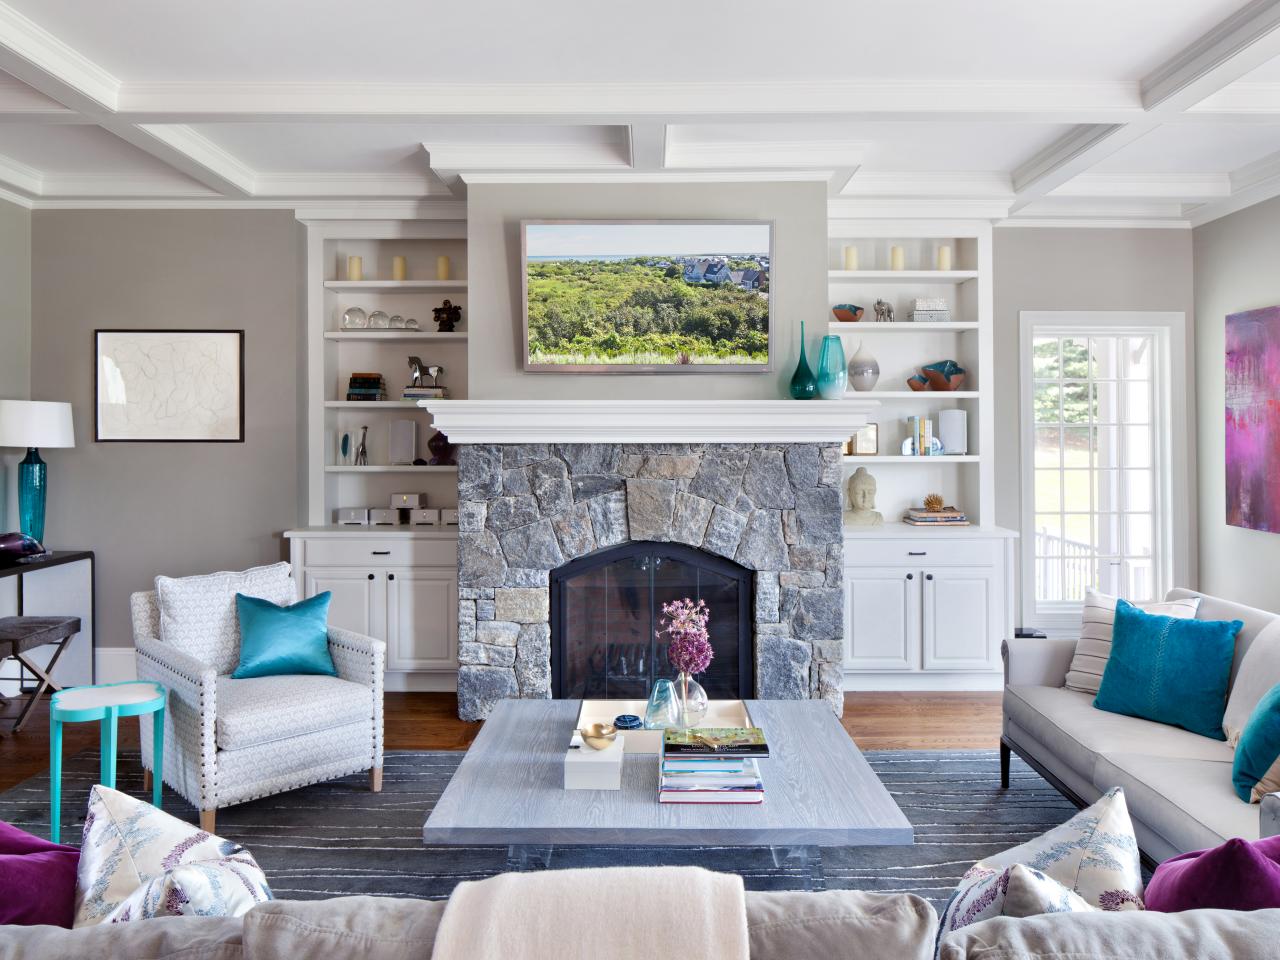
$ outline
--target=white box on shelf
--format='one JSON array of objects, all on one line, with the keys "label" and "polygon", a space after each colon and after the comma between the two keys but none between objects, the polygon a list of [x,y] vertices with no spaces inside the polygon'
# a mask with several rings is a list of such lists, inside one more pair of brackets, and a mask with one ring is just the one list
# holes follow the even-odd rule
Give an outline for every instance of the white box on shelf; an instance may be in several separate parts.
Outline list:
[{"label": "white box on shelf", "polygon": [[456,508],[442,508],[440,512],[441,516],[441,526],[458,526],[458,512]]},{"label": "white box on shelf", "polygon": [[396,509],[373,508],[369,510],[370,524],[375,525],[398,526],[401,522],[400,510]]},{"label": "white box on shelf", "polygon": [[584,743],[580,734],[575,731],[564,759],[564,790],[617,790],[621,788],[622,771],[625,752],[625,737],[621,732],[610,746],[602,750],[595,750]]},{"label": "white box on shelf", "polygon": [[410,524],[414,526],[423,526],[438,527],[440,524],[440,510],[437,508],[423,508],[410,510]]},{"label": "white box on shelf", "polygon": [[428,504],[427,495],[424,493],[392,493],[390,500],[390,507],[394,509],[414,509],[425,508]]},{"label": "white box on shelf", "polygon": [[339,525],[354,525],[361,526],[369,524],[369,508],[363,507],[361,508],[340,508],[337,512],[337,520]]}]

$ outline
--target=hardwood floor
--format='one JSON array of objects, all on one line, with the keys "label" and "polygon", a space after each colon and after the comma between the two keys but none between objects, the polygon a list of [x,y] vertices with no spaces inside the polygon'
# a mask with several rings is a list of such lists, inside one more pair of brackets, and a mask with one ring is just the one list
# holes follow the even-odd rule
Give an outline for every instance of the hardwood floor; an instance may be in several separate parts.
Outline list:
[{"label": "hardwood floor", "polygon": [[[932,750],[995,749],[1000,735],[1000,693],[879,693],[846,693],[842,724],[862,750],[928,749]],[[386,693],[385,698],[385,745],[387,750],[465,750],[480,730],[480,724],[457,720],[455,696],[447,693]],[[48,768],[48,705],[37,707],[22,734],[0,736],[0,791]],[[64,724],[64,756],[98,745],[99,728],[96,723]],[[130,720],[120,723],[119,742],[120,750],[138,750],[138,724]]]}]

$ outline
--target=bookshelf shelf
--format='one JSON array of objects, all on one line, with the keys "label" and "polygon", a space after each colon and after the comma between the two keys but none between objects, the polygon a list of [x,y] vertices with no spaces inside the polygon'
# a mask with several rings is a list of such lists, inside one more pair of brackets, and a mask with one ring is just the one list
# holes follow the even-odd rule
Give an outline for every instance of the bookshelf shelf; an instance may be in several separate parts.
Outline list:
[{"label": "bookshelf shelf", "polygon": [[830,332],[840,334],[860,334],[865,332],[893,334],[952,333],[980,330],[980,324],[973,322],[914,322],[910,321],[889,323],[879,322],[861,322],[849,323],[833,321],[829,325]]},{"label": "bookshelf shelf", "polygon": [[362,292],[410,293],[419,292],[466,292],[468,283],[464,280],[408,280],[404,281],[386,280],[367,280],[357,281],[327,280],[323,285],[325,289],[337,291]]},{"label": "bookshelf shelf", "polygon": [[894,455],[847,455],[842,457],[842,462],[846,464],[868,464],[872,463],[885,464],[935,465],[958,464],[970,464],[979,463],[982,459],[977,455],[948,455],[926,456]]}]

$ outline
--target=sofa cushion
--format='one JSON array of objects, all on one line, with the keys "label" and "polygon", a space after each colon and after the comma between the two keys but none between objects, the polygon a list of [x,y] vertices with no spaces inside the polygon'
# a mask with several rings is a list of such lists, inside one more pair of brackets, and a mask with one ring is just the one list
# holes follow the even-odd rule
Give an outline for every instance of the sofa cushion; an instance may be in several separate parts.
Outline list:
[{"label": "sofa cushion", "polygon": [[1259,702],[1236,747],[1232,773],[1233,782],[1237,796],[1244,802],[1258,803],[1269,793],[1280,791],[1280,685],[1277,685]]},{"label": "sofa cushion", "polygon": [[1040,871],[1019,862],[1001,871],[973,869],[967,873],[947,907],[948,930],[954,930],[998,916],[1025,917],[1052,912],[1087,912],[1097,909],[1067,887]]},{"label": "sofa cushion", "polygon": [[938,960],[1154,960],[1262,960],[1275,957],[1276,930],[1280,927],[1280,910],[1246,912],[1198,910],[1177,914],[1138,912],[1121,913],[1049,914],[1031,918],[997,918],[967,927],[942,939]]},{"label": "sofa cushion", "polygon": [[0,958],[7,960],[242,960],[246,956],[241,943],[242,921],[240,917],[157,917],[145,923],[103,924],[71,930],[50,926],[25,927],[0,925]]},{"label": "sofa cushion", "polygon": [[291,675],[253,678],[239,680],[224,676],[217,679],[215,740],[219,749],[231,751],[371,719],[373,706],[370,690],[365,686],[335,677],[312,675]]},{"label": "sofa cushion", "polygon": [[70,928],[73,924],[77,864],[80,854],[74,847],[56,844],[28,833],[4,821],[0,821],[0,925],[53,925]]},{"label": "sofa cushion", "polygon": [[[1082,610],[1081,634],[1064,683],[1069,689],[1096,694],[1111,654],[1116,597],[1088,588]],[[1138,604],[1140,608],[1147,612],[1180,618],[1195,618],[1200,602],[1198,596],[1161,602]]]},{"label": "sofa cushion", "polygon": [[821,892],[745,892],[745,899],[751,960],[791,960],[797,958],[873,957],[897,960],[926,960],[933,956],[938,920],[933,907],[920,897],[906,894],[882,894],[850,890],[836,890]]},{"label": "sofa cushion", "polygon": [[1152,756],[1178,757],[1225,762],[1229,768],[1233,754],[1229,745],[1168,725],[1099,710],[1093,707],[1091,695],[1062,688],[1031,686],[1006,687],[1004,698],[1004,712],[1018,725],[1087,777],[1092,775],[1095,759],[1099,754],[1143,751]]},{"label": "sofa cushion", "polygon": [[214,668],[219,674],[230,673],[237,663],[240,645],[240,633],[234,597],[238,593],[282,604],[291,604],[297,600],[297,592],[288,564],[283,562],[236,572],[224,571],[206,575],[181,578],[156,577],[155,584],[160,613],[160,640]]},{"label": "sofa cushion", "polygon": [[1234,838],[1213,849],[1189,852],[1161,863],[1155,871],[1148,887],[1147,908],[1165,913],[1204,908],[1239,910],[1280,909],[1280,836],[1251,841]]},{"label": "sofa cushion", "polygon": [[1166,596],[1166,601],[1193,598],[1200,598],[1200,605],[1196,615],[1199,620],[1241,620],[1245,626],[1237,635],[1232,675],[1232,684],[1237,680],[1243,659],[1251,648],[1253,643],[1263,630],[1280,617],[1275,613],[1183,588],[1173,588]]},{"label": "sofa cushion", "polygon": [[203,831],[144,802],[99,784],[91,790],[77,875],[75,927],[149,919],[163,915],[238,916],[272,896],[263,874],[251,855],[240,846]]},{"label": "sofa cushion", "polygon": [[[1162,836],[1177,850],[1186,851],[1213,847],[1232,837],[1257,839],[1260,832],[1259,807],[1242,803],[1236,796],[1231,783],[1231,762],[1118,753],[1099,757],[1094,769],[1094,783],[1101,789],[1118,785],[1124,789],[1136,817]],[[1144,749],[1139,740],[1131,745],[1134,750]]]},{"label": "sofa cushion", "polygon": [[361,960],[425,960],[431,956],[437,930],[447,902],[368,896],[353,896],[311,901],[274,901],[260,905],[245,915],[243,935],[246,955],[250,957],[294,958],[351,957]]},{"label": "sofa cushion", "polygon": [[1213,739],[1226,740],[1222,727],[1236,637],[1244,623],[1238,620],[1224,621],[1193,620],[1146,613],[1122,599],[1117,603],[1112,650],[1095,703],[1099,709],[1175,725]]},{"label": "sofa cushion", "polygon": [[1258,633],[1242,660],[1239,672],[1229,694],[1223,720],[1223,728],[1229,742],[1233,745],[1238,743],[1246,725],[1263,696],[1280,684],[1280,620],[1276,620]]},{"label": "sofa cushion", "polygon": [[328,646],[327,623],[331,592],[325,591],[292,604],[283,605],[237,593],[235,601],[242,636],[238,663],[231,676],[236,679],[299,674],[336,676],[337,672]]}]

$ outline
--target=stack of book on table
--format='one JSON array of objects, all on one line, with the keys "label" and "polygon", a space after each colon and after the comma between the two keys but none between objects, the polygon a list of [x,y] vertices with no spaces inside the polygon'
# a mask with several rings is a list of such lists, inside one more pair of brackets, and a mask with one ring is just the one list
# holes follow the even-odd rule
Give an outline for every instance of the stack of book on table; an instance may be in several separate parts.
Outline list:
[{"label": "stack of book on table", "polygon": [[350,375],[346,398],[349,401],[381,401],[387,399],[385,383],[381,374],[374,372],[355,372]]},{"label": "stack of book on table", "polygon": [[669,729],[665,731],[660,755],[659,798],[660,803],[723,803],[756,804],[763,802],[763,786],[757,761],[770,756],[762,730],[754,728],[711,728]]},{"label": "stack of book on table", "polygon": [[902,520],[909,525],[930,526],[968,526],[969,522],[966,515],[955,507],[949,506],[937,511],[932,511],[921,508],[909,508]]}]

